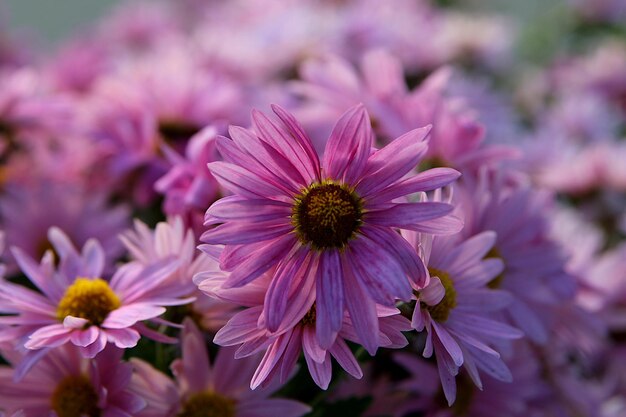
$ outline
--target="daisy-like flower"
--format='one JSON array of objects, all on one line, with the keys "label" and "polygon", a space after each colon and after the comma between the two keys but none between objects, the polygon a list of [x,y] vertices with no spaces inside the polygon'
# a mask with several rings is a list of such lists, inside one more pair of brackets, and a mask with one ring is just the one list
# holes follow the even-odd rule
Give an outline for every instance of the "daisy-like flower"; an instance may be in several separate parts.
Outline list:
[{"label": "daisy-like flower", "polygon": [[261,390],[251,391],[246,385],[254,370],[256,358],[247,358],[234,361],[232,349],[222,348],[218,353],[213,365],[211,365],[206,346],[205,338],[191,320],[186,319],[182,339],[182,358],[175,361],[171,366],[176,382],[153,368],[147,363],[138,359],[132,360],[136,370],[133,380],[133,386],[138,394],[146,398],[149,404],[145,410],[137,414],[138,417],[204,417],[209,416],[232,417],[299,417],[310,411],[309,407],[304,404],[291,400],[268,397],[280,387],[276,385]]},{"label": "daisy-like flower", "polygon": [[[218,181],[235,194],[217,201],[207,211],[205,224],[220,224],[203,234],[202,240],[210,245],[225,244],[220,261],[222,269],[231,273],[223,285],[227,287],[240,287],[252,282],[271,268],[275,268],[265,299],[264,312],[269,332],[276,332],[282,323],[295,320],[287,315],[287,295],[304,281],[312,281],[307,286],[316,290],[316,324],[318,341],[323,348],[330,348],[342,326],[345,308],[350,312],[359,335],[369,334],[377,323],[376,303],[392,307],[396,299],[410,300],[412,292],[408,278],[420,288],[426,284],[428,275],[423,263],[413,248],[396,232],[397,228],[433,233],[450,233],[460,230],[460,220],[446,215],[452,211],[452,205],[436,202],[395,202],[400,198],[419,191],[431,190],[447,185],[458,177],[458,171],[444,168],[417,173],[413,171],[427,149],[428,127],[410,131],[380,150],[372,151],[373,137],[369,116],[361,104],[344,113],[330,136],[321,163],[310,140],[292,115],[277,106],[272,107],[281,122],[276,123],[260,112],[253,112],[254,133],[238,127],[229,128],[232,139],[218,138],[217,146],[226,161],[209,163],[209,168]],[[303,296],[295,301],[301,308],[306,304]]]},{"label": "daisy-like flower", "polygon": [[[146,406],[146,401],[130,390],[132,365],[121,362],[123,350],[110,347],[105,350],[93,360],[83,359],[75,346],[65,345],[52,350],[45,358],[41,360],[23,380],[16,382],[14,376],[15,370],[5,366],[0,367],[0,407],[8,416],[39,417],[45,416],[66,417],[110,417],[133,416]],[[16,352],[2,352],[12,365],[20,362],[20,355]]]},{"label": "daisy-like flower", "polygon": [[236,304],[209,297],[202,296],[192,279],[197,272],[202,271],[219,269],[217,260],[202,252],[196,251],[196,241],[193,231],[185,227],[180,217],[174,217],[165,222],[158,223],[153,231],[139,220],[135,220],[135,229],[127,231],[120,237],[133,259],[147,267],[152,264],[176,257],[179,265],[171,276],[172,285],[179,287],[179,291],[195,298],[195,302],[183,306],[180,312],[193,318],[200,329],[216,332],[228,321],[239,308]]},{"label": "daisy-like flower", "polygon": [[165,306],[189,303],[192,299],[182,299],[179,286],[166,284],[177,265],[175,261],[169,259],[146,266],[135,263],[122,265],[110,279],[103,276],[104,253],[98,241],[89,240],[79,254],[61,229],[51,228],[49,238],[58,257],[59,267],[55,269],[55,256],[52,251],[47,251],[39,265],[19,248],[13,248],[13,253],[21,269],[40,292],[6,281],[0,282],[0,310],[7,315],[1,318],[0,323],[8,326],[0,329],[0,341],[4,342],[28,337],[24,345],[27,349],[51,348],[68,343],[78,346],[84,356],[93,357],[105,348],[108,343],[113,343],[121,349],[136,346],[141,334],[158,338],[159,334],[149,329],[141,321],[156,318],[165,312]]},{"label": "daisy-like flower", "polygon": [[478,369],[501,381],[511,382],[511,375],[495,347],[502,346],[507,340],[521,337],[523,333],[501,321],[493,314],[506,307],[512,299],[505,291],[488,289],[487,285],[503,271],[503,262],[499,259],[484,259],[497,240],[494,232],[484,232],[459,243],[458,236],[442,237],[422,236],[409,232],[407,237],[417,250],[421,250],[431,276],[430,284],[423,289],[416,288],[417,301],[412,317],[412,326],[418,331],[426,330],[425,357],[436,356],[438,369],[444,392],[449,404],[454,402],[456,395],[455,377],[460,366],[464,365],[471,379],[477,386],[483,388]]}]

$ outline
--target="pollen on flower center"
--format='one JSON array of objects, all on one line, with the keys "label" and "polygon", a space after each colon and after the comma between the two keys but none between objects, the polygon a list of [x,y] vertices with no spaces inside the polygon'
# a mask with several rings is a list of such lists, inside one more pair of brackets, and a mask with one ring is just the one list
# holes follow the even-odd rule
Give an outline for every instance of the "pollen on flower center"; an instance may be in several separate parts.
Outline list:
[{"label": "pollen on flower center", "polygon": [[235,408],[236,404],[235,400],[221,395],[211,391],[207,391],[191,395],[185,402],[176,417],[234,417],[236,409]]},{"label": "pollen on flower center", "polygon": [[297,198],[292,210],[292,221],[299,239],[304,244],[309,244],[316,249],[343,248],[355,234],[362,222],[362,205],[360,197],[346,186],[332,182],[315,183],[304,190]]},{"label": "pollen on flower center", "polygon": [[51,407],[56,413],[57,417],[99,417],[101,413],[97,405],[98,401],[98,395],[90,381],[86,376],[80,375],[70,375],[62,380],[57,386],[52,394],[51,403]]},{"label": "pollen on flower center", "polygon": [[87,319],[93,325],[98,325],[102,324],[110,312],[120,307],[121,303],[118,297],[109,286],[107,282],[101,279],[77,278],[73,284],[68,287],[57,308],[57,319],[62,320],[69,315],[76,317]]},{"label": "pollen on flower center", "polygon": [[429,271],[432,276],[437,276],[440,280],[445,290],[445,294],[439,303],[433,306],[425,305],[425,307],[428,311],[432,319],[438,322],[446,322],[450,313],[457,305],[457,294],[452,281],[448,273],[433,268],[429,268]]}]

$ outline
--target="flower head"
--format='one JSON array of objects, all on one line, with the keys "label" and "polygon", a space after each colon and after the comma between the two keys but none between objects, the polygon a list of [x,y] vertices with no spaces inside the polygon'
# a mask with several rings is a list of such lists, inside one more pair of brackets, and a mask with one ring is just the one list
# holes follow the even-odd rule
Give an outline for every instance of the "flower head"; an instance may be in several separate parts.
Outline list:
[{"label": "flower head", "polygon": [[[357,325],[356,332],[365,339],[376,325],[375,303],[392,307],[396,299],[410,299],[411,293],[410,280],[420,287],[426,284],[427,273],[419,256],[397,232],[397,228],[436,233],[458,232],[461,222],[448,216],[453,206],[437,202],[398,202],[401,198],[416,192],[431,190],[448,184],[460,175],[455,170],[443,168],[415,174],[413,170],[427,149],[428,127],[410,131],[380,150],[372,150],[373,138],[369,116],[361,104],[344,113],[331,134],[321,161],[308,138],[293,116],[277,106],[272,107],[280,120],[276,123],[260,112],[253,112],[255,133],[236,127],[229,129],[232,139],[218,138],[217,146],[226,161],[209,163],[209,168],[218,181],[235,194],[217,201],[206,212],[206,225],[217,224],[200,238],[209,245],[226,244],[220,259],[221,268],[230,273],[224,285],[228,287],[241,287],[253,281],[272,268],[274,272],[265,297],[264,312],[269,330],[274,332],[285,322],[293,322],[294,317],[285,317],[287,295],[305,283],[316,290],[316,319],[317,336],[322,347],[330,348],[342,326],[345,308],[353,317],[369,317]],[[293,301],[304,309],[305,296]]]},{"label": "flower head", "polygon": [[[5,281],[0,282],[0,307],[5,315],[1,320],[6,326],[0,330],[0,341],[10,341],[26,337],[25,348],[34,350],[51,348],[68,343],[76,345],[84,356],[93,357],[105,348],[109,342],[123,348],[135,346],[142,333],[158,339],[159,335],[140,322],[158,317],[165,312],[165,306],[184,304],[192,300],[179,298],[185,294],[178,285],[167,284],[178,265],[171,258],[145,266],[133,262],[120,266],[111,278],[104,276],[104,254],[99,242],[90,239],[79,254],[61,229],[51,228],[49,234],[50,242],[59,259],[56,268],[52,251],[46,251],[40,265],[18,248],[12,248],[18,264],[38,291]],[[32,351],[32,358],[41,356]],[[26,360],[24,367],[33,365]]]}]

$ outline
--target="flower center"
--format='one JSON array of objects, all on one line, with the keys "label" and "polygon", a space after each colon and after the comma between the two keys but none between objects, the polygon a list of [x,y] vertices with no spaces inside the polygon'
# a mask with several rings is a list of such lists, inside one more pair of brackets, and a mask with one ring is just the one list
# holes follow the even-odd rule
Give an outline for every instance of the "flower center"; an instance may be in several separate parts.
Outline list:
[{"label": "flower center", "polygon": [[189,397],[176,417],[235,417],[235,400],[223,396],[211,391],[207,391],[194,394]]},{"label": "flower center", "polygon": [[171,120],[168,119],[160,121],[158,128],[159,132],[167,143],[173,144],[188,140],[198,132],[199,132],[200,128],[193,124],[183,121]]},{"label": "flower center", "polygon": [[316,323],[316,305],[314,304],[305,315],[301,320],[299,324],[303,326],[314,326]]},{"label": "flower center", "polygon": [[362,222],[362,203],[360,197],[346,186],[332,182],[327,181],[322,183],[316,183],[307,188],[298,196],[292,210],[292,223],[300,240],[304,244],[311,244],[313,248],[321,250],[333,248],[342,248],[355,234]]},{"label": "flower center", "polygon": [[77,278],[73,284],[68,287],[57,308],[57,319],[62,320],[69,315],[76,317],[87,319],[92,325],[101,325],[110,312],[120,307],[121,303],[119,299],[109,286],[107,282],[99,278],[95,279],[81,278]]},{"label": "flower center", "polygon": [[57,386],[52,395],[51,406],[58,417],[99,417],[101,413],[97,405],[99,396],[88,378],[82,375],[77,376],[71,375],[63,379]]},{"label": "flower center", "polygon": [[[504,278],[504,269],[500,274],[487,283],[487,287],[492,289],[496,289],[500,288],[503,282]],[[491,258],[495,258],[503,260],[502,256],[496,247],[494,247],[485,255],[485,259]]]},{"label": "flower center", "polygon": [[432,319],[438,322],[446,322],[450,313],[457,305],[457,295],[452,281],[448,273],[433,268],[429,268],[429,271],[432,276],[437,276],[440,280],[445,290],[445,295],[439,303],[433,306],[425,305],[425,307],[428,311]]}]

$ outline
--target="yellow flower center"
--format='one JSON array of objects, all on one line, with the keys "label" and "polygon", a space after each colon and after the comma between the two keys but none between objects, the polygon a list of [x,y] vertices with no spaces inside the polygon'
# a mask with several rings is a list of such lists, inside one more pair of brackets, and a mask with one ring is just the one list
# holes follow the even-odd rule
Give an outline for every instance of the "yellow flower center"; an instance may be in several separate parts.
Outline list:
[{"label": "yellow flower center", "polygon": [[191,395],[182,406],[182,410],[175,417],[235,417],[236,407],[236,401],[211,391],[207,391]]},{"label": "yellow flower center", "polygon": [[[504,269],[500,274],[487,283],[487,286],[492,289],[496,289],[500,288],[503,282],[504,278]],[[485,255],[485,259],[491,258],[495,258],[503,260],[502,256],[496,247],[494,247]]]},{"label": "yellow flower center", "polygon": [[321,250],[333,248],[343,248],[355,235],[362,222],[362,202],[360,197],[347,186],[330,181],[314,184],[305,189],[297,196],[292,211],[292,222],[299,240],[304,244],[310,244],[315,249]]},{"label": "yellow flower center", "polygon": [[62,320],[68,316],[72,316],[86,319],[93,325],[98,325],[102,324],[110,312],[120,307],[121,303],[118,297],[109,286],[107,282],[99,278],[95,279],[81,278],[77,278],[73,284],[68,287],[57,308],[57,319]]},{"label": "yellow flower center", "polygon": [[457,294],[454,288],[453,282],[449,276],[449,274],[443,271],[438,270],[434,268],[429,268],[430,274],[439,278],[445,290],[445,294],[439,303],[433,306],[425,305],[422,307],[427,309],[432,319],[438,322],[446,322],[450,313],[457,305]]},{"label": "yellow flower center", "polygon": [[51,407],[56,413],[58,417],[99,417],[102,411],[97,407],[98,399],[98,395],[90,381],[86,376],[80,375],[79,376],[71,375],[62,380],[57,386],[52,395],[51,402]]}]

